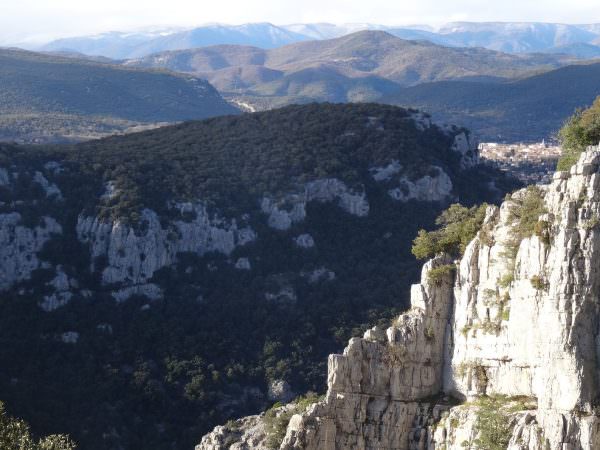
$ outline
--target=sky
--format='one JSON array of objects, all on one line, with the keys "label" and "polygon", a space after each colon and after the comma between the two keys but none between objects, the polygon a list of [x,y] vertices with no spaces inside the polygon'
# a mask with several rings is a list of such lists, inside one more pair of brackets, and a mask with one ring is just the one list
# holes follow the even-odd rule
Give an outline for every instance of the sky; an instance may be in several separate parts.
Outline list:
[{"label": "sky", "polygon": [[278,25],[314,22],[347,23],[374,23],[387,25],[429,24],[433,26],[452,21],[524,21],[574,23],[600,23],[600,8],[597,0],[505,0],[501,1],[477,0],[226,0],[0,0],[0,44],[5,45],[29,41],[40,42],[60,37],[84,35],[114,30],[125,31],[146,27],[167,26],[189,27],[212,22],[235,24],[254,22],[270,22]]}]

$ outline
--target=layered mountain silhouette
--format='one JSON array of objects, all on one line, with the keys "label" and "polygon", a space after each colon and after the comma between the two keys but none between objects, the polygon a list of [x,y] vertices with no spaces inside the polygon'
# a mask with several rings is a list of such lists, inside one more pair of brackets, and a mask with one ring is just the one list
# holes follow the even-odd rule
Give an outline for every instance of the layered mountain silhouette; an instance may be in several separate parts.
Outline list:
[{"label": "layered mountain silhouette", "polygon": [[140,57],[162,51],[188,49],[203,46],[227,44],[241,44],[267,48],[273,48],[296,42],[337,38],[362,30],[382,30],[404,39],[425,40],[442,45],[461,47],[482,47],[498,51],[518,53],[543,52],[553,48],[581,44],[600,45],[600,28],[599,24],[573,25],[546,23],[514,23],[492,22],[483,23],[458,22],[447,24],[436,30],[430,27],[421,25],[396,27],[373,24],[345,24],[315,23],[278,26],[268,23],[259,23],[239,25],[209,24],[190,29],[161,29],[151,32],[113,32],[97,35],[60,39],[47,44],[40,50],[55,51],[71,51],[120,59]]},{"label": "layered mountain silhouette", "polygon": [[404,40],[383,31],[361,31],[340,38],[296,43],[275,49],[266,50],[255,47],[224,45],[172,52],[164,52],[128,61],[125,65],[148,68],[159,68],[192,73],[205,78],[226,95],[254,97],[253,102],[272,106],[295,102],[318,101],[374,101],[402,86],[410,86],[425,82],[462,79],[475,80],[506,78],[523,75],[532,71],[547,70],[561,66],[571,59],[562,55],[513,55],[480,48],[450,48],[423,41]]}]

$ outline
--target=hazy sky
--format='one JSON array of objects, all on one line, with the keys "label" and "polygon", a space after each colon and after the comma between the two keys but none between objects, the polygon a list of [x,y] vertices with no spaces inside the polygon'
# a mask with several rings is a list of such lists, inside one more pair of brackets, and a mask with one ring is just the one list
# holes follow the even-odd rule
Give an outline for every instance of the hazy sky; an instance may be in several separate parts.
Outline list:
[{"label": "hazy sky", "polygon": [[478,0],[260,0],[14,0],[0,0],[0,43],[6,44],[34,38],[39,40],[57,37],[96,33],[101,31],[133,29],[146,26],[167,25],[191,26],[209,22],[217,22],[234,24],[266,21],[278,24],[305,22],[366,22],[394,25],[418,23],[436,24],[458,20],[481,21],[537,21],[571,23],[585,23],[600,22],[600,11],[599,0],[507,0],[500,1]]}]

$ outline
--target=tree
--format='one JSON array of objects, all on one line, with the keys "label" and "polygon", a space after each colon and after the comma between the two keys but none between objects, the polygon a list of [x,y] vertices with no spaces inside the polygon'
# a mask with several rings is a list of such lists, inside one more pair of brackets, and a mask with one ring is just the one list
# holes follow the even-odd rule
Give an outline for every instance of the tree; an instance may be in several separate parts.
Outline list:
[{"label": "tree", "polygon": [[485,203],[481,205],[468,208],[458,204],[453,204],[436,219],[436,224],[442,227],[437,230],[429,232],[421,229],[413,242],[412,252],[417,259],[425,259],[430,258],[439,253],[446,253],[456,257],[462,255],[470,241],[474,238],[481,227],[483,223],[488,205]]},{"label": "tree", "polygon": [[29,425],[22,420],[13,418],[8,415],[5,410],[2,402],[0,402],[0,448],[4,449],[19,450],[75,450],[75,445],[67,436],[61,435],[53,435],[43,438],[38,441],[33,438],[30,432]]},{"label": "tree", "polygon": [[557,169],[562,171],[567,170],[576,163],[581,153],[585,150],[587,146],[600,144],[600,95],[594,102],[591,107],[585,110],[578,109],[565,123],[559,132],[559,136],[563,149],[563,153],[558,163]]}]

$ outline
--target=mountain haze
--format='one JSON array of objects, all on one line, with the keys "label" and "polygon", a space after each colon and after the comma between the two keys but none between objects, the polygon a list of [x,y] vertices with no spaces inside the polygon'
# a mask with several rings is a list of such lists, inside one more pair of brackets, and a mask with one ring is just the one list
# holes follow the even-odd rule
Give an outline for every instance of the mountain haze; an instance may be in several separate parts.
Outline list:
[{"label": "mountain haze", "polygon": [[252,23],[242,25],[232,26],[217,24],[211,24],[187,30],[178,30],[147,34],[110,32],[96,36],[60,39],[49,43],[39,49],[45,51],[72,51],[118,59],[135,58],[158,52],[183,49],[222,44],[237,45],[250,45],[262,48],[273,48],[291,43],[310,39],[309,37],[268,23]]},{"label": "mountain haze", "polygon": [[267,23],[253,23],[241,25],[209,24],[186,30],[168,29],[151,32],[115,32],[56,40],[45,45],[39,50],[62,51],[71,51],[120,59],[142,57],[152,53],[178,49],[187,49],[202,46],[228,44],[250,45],[265,48],[272,48],[296,42],[337,38],[363,30],[381,30],[404,39],[424,40],[441,45],[459,47],[482,47],[503,52],[520,53],[543,52],[555,47],[569,46],[575,44],[597,44],[600,37],[600,27],[596,24],[572,25],[549,23],[457,22],[447,24],[437,29],[424,25],[406,26],[387,26],[376,24],[347,24],[313,23],[278,26]]}]

